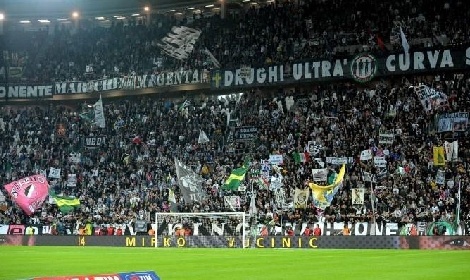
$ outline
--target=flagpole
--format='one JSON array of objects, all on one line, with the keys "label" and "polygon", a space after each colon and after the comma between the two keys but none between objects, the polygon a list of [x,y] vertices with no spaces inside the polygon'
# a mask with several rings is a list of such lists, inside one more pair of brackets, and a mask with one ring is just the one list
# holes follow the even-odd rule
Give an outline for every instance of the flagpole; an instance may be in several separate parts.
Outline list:
[{"label": "flagpole", "polygon": [[456,212],[456,233],[459,234],[457,233],[460,223],[460,217],[461,199],[461,180],[459,177],[458,192],[458,198]]},{"label": "flagpole", "polygon": [[372,224],[371,235],[376,235],[375,228],[376,230],[376,220],[375,201],[375,197],[373,185],[373,181],[375,180],[375,175],[371,175],[373,176],[371,179],[370,186],[370,190],[371,194],[370,194],[372,213]]},{"label": "flagpole", "polygon": [[[256,229],[255,210],[254,212],[255,204],[255,199],[254,184],[252,179],[251,181],[251,175],[250,173],[249,180],[251,192],[250,203],[250,222],[251,234],[253,237],[253,241],[251,242],[252,246],[250,247],[254,248],[256,239]],[[251,170],[247,171],[251,173]]]},{"label": "flagpole", "polygon": [[370,179],[370,198],[371,202],[372,218],[372,222],[371,235],[376,235],[376,231],[375,230],[377,226],[376,225],[376,218],[375,203],[374,184],[373,186],[375,179],[376,181],[376,176],[377,170],[375,166],[375,153],[373,153],[372,156],[372,164]]}]

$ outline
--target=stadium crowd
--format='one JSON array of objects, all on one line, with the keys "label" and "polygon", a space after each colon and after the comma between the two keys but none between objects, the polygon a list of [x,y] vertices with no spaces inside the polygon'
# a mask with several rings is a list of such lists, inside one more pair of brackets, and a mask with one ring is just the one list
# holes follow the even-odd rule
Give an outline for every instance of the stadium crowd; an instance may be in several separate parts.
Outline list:
[{"label": "stadium crowd", "polygon": [[[241,164],[248,154],[252,159],[252,170],[259,169],[260,160],[268,158],[271,153],[284,155],[282,170],[286,202],[276,201],[274,192],[254,186],[257,193],[256,206],[260,220],[307,221],[314,223],[318,221],[371,221],[373,214],[368,191],[363,205],[351,205],[351,188],[370,187],[362,176],[365,170],[377,174],[375,216],[377,220],[404,223],[420,221],[455,221],[457,184],[456,176],[460,176],[462,182],[461,219],[468,221],[470,213],[468,204],[470,191],[468,172],[470,149],[467,132],[454,135],[436,132],[433,116],[424,113],[421,103],[409,91],[410,81],[404,80],[377,82],[366,88],[351,84],[316,85],[295,93],[294,102],[286,102],[293,93],[276,91],[269,94],[253,90],[244,94],[239,98],[218,99],[212,96],[189,97],[190,105],[181,110],[183,100],[139,98],[135,101],[113,101],[104,99],[107,128],[101,129],[83,116],[90,107],[85,103],[79,111],[70,108],[52,105],[46,108],[34,107],[16,108],[2,107],[1,118],[1,184],[55,167],[62,170],[60,178],[49,182],[56,193],[80,198],[81,208],[72,214],[62,215],[55,205],[46,203],[42,211],[28,218],[9,200],[0,213],[0,223],[26,223],[32,218],[45,223],[59,222],[74,225],[76,221],[92,221],[97,224],[128,223],[137,219],[152,220],[155,212],[170,211],[168,189],[174,189],[179,211],[188,212],[232,211],[225,205],[223,197],[232,193],[221,188],[231,171]],[[314,159],[304,163],[295,162],[292,155],[295,151],[302,152],[310,139],[323,146],[315,157],[324,158],[330,156],[355,158],[347,167],[347,173],[342,187],[326,211],[317,211],[310,198],[307,209],[295,209],[284,205],[292,199],[294,188],[304,188],[312,178],[311,168],[320,168]],[[178,158],[206,178],[204,189],[211,198],[197,202],[183,201],[176,178],[174,157]],[[449,98],[449,111],[463,111],[469,108],[470,100],[466,94],[470,85],[470,76],[453,74],[433,77],[429,81],[432,86],[453,94]],[[438,168],[432,166],[432,147],[456,138],[459,143],[459,160],[445,165],[445,184],[436,184],[435,176]],[[254,126],[258,128],[258,140],[249,146],[240,146],[225,137],[234,122],[238,125]],[[371,162],[359,160],[360,152],[369,148],[377,155],[387,154],[387,168],[376,171]],[[96,149],[84,148],[83,138],[91,135],[106,136],[106,142]],[[378,131],[391,131],[396,135],[392,144],[378,144]],[[250,199],[241,192],[242,210],[249,212]],[[68,186],[66,176],[71,173],[77,174],[76,186]],[[205,131],[210,141],[204,144],[198,144],[200,130]],[[80,152],[80,163],[71,162],[70,156]],[[226,110],[231,110],[231,122],[227,125]],[[337,166],[326,164],[333,171]]]},{"label": "stadium crowd", "polygon": [[[29,218],[13,204],[3,189],[6,199],[0,211],[0,224],[37,222],[62,224],[73,229],[76,223],[90,221],[96,224],[125,224],[139,219],[152,220],[155,212],[170,211],[169,188],[175,191],[179,212],[228,211],[223,198],[233,192],[221,188],[231,171],[242,164],[248,154],[252,158],[252,169],[257,169],[270,154],[283,154],[282,175],[287,202],[291,201],[295,188],[304,188],[312,178],[311,169],[321,167],[314,159],[301,164],[293,160],[293,152],[303,152],[309,140],[321,145],[317,158],[352,156],[343,184],[330,206],[320,212],[309,199],[307,209],[295,209],[277,201],[274,192],[255,185],[258,220],[351,222],[376,220],[403,223],[422,221],[455,221],[458,177],[462,184],[460,220],[469,221],[470,178],[468,174],[470,151],[468,133],[436,133],[434,114],[427,114],[410,87],[422,82],[449,95],[448,106],[439,110],[450,112],[468,112],[470,81],[468,73],[404,77],[377,81],[364,85],[341,83],[314,85],[294,91],[284,89],[269,92],[254,89],[224,99],[213,96],[191,96],[180,99],[152,97],[136,97],[126,100],[103,100],[105,106],[106,128],[99,128],[86,117],[92,103],[83,103],[79,109],[52,104],[47,107],[1,107],[0,121],[0,185],[53,167],[62,169],[60,179],[49,181],[56,194],[79,197],[81,204],[80,209],[65,215],[47,201],[42,210]],[[208,48],[225,68],[285,62],[304,58],[338,55],[345,51],[361,51],[365,47],[382,53],[400,47],[398,27],[402,24],[412,47],[469,42],[468,20],[467,2],[461,1],[382,1],[378,3],[367,1],[307,1],[299,6],[292,4],[273,4],[230,15],[222,21],[217,15],[182,24],[202,29],[202,34],[191,57],[183,62],[164,57],[155,44],[178,22],[171,16],[157,16],[151,25],[117,24],[107,29],[85,24],[75,33],[59,28],[52,34],[36,32],[23,36],[7,36],[10,51],[18,54],[15,64],[24,66],[24,79],[36,82],[92,79],[106,76],[188,68],[211,67],[211,63],[202,53]],[[174,162],[176,156],[205,178],[205,189],[210,199],[197,202],[184,201],[177,183]],[[437,184],[434,179],[439,168],[432,167],[432,147],[442,145],[444,140],[457,140],[459,144],[458,160],[445,165],[445,184]],[[364,171],[376,174],[374,212],[368,191],[363,205],[352,205],[350,189],[371,186],[363,178]],[[258,128],[258,139],[251,145],[245,146],[226,137],[233,127],[246,125]],[[369,148],[376,155],[387,155],[386,169],[377,170],[371,162],[359,160],[359,154]],[[106,140],[99,148],[87,149],[82,140],[91,135],[105,136]],[[395,136],[392,144],[379,144],[379,131],[392,132]],[[197,143],[200,129],[206,133],[210,141],[204,144]],[[241,192],[243,210],[249,213],[250,199]],[[76,186],[67,185],[67,174],[77,174]],[[94,72],[85,76],[84,69],[91,64]],[[80,162],[70,161],[77,153]],[[338,167],[327,163],[330,171]],[[163,58],[161,65],[153,63]],[[228,111],[232,121],[227,122]],[[349,47],[359,45],[361,49]]]},{"label": "stadium crowd", "polygon": [[[209,50],[220,63],[222,68],[236,68],[243,65],[256,66],[273,63],[281,63],[308,58],[321,58],[364,51],[377,52],[387,52],[400,48],[400,26],[405,33],[412,48],[465,43],[470,41],[470,31],[464,27],[469,25],[469,7],[466,1],[382,1],[378,3],[370,0],[354,1],[329,1],[315,0],[298,3],[278,1],[243,9],[230,9],[223,20],[218,14],[210,15],[203,13],[192,18],[177,19],[174,14],[160,14],[152,16],[151,23],[147,25],[143,21],[130,19],[125,25],[123,21],[115,20],[110,27],[104,27],[94,21],[82,20],[76,30],[73,25],[60,25],[41,31],[34,32],[5,29],[5,49],[10,51],[10,66],[23,68],[22,78],[12,78],[11,82],[22,80],[39,83],[55,81],[83,81],[107,77],[177,70],[182,68],[189,69],[213,68],[214,63],[204,50]],[[196,28],[203,31],[190,57],[183,61],[166,56],[157,45],[173,26],[180,25]]]}]

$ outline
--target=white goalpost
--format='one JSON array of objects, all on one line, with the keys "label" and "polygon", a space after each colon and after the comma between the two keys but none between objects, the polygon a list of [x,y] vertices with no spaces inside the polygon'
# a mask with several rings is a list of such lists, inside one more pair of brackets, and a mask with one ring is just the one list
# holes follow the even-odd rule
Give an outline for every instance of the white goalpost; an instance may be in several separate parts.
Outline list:
[{"label": "white goalpost", "polygon": [[155,215],[155,222],[153,226],[155,233],[155,247],[212,247],[245,248],[246,232],[249,227],[246,212],[226,212],[190,213],[179,213],[157,212]]}]

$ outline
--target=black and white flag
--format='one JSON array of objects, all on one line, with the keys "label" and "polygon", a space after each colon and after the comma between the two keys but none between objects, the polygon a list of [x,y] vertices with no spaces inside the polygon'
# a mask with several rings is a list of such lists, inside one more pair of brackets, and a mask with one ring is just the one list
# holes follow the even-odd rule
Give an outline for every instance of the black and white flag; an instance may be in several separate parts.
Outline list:
[{"label": "black and white flag", "polygon": [[235,211],[240,208],[241,203],[240,200],[240,196],[224,196],[224,199],[225,207],[230,209],[233,211]]},{"label": "black and white flag", "polygon": [[101,128],[105,128],[106,126],[105,121],[105,117],[104,112],[102,99],[100,94],[100,98],[94,105],[94,116],[96,125]]},{"label": "black and white flag", "polygon": [[178,184],[184,199],[188,203],[194,201],[200,201],[206,198],[207,195],[203,188],[204,180],[202,177],[192,170],[182,162],[175,158],[175,167],[177,176]]},{"label": "black and white flag", "polygon": [[458,141],[449,142],[445,141],[444,144],[444,148],[446,156],[446,160],[450,162],[450,161],[454,161],[458,159],[458,152],[459,146]]},{"label": "black and white flag", "polygon": [[306,149],[306,153],[307,151],[310,155],[314,155],[315,156],[319,154],[323,148],[323,146],[321,144],[317,143],[314,141],[308,141],[308,143]]},{"label": "black and white flag", "polygon": [[414,87],[415,94],[417,95],[425,111],[428,112],[439,108],[448,106],[448,99],[447,95],[440,91],[423,84]]},{"label": "black and white flag", "polygon": [[193,50],[195,44],[201,35],[201,31],[191,28],[183,26],[178,27],[174,26],[168,34],[161,41],[163,42],[157,44],[163,51],[167,55],[180,60],[184,60],[187,59]]}]

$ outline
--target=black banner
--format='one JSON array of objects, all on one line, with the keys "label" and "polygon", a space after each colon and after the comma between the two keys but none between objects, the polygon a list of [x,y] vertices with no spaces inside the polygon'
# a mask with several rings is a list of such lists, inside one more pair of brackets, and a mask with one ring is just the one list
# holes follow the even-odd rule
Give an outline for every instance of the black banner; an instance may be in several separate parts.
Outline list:
[{"label": "black banner", "polygon": [[211,74],[211,89],[233,88],[247,86],[262,86],[325,81],[331,81],[354,80],[360,82],[366,82],[371,80],[375,77],[403,74],[416,74],[431,73],[435,71],[466,70],[470,69],[470,48],[469,45],[445,48],[435,48],[407,53],[397,53],[380,56],[365,53],[354,56],[332,59],[312,59],[287,65],[274,65],[258,68],[242,69],[213,70]]},{"label": "black banner", "polygon": [[234,139],[236,141],[252,141],[258,138],[258,131],[256,127],[250,126],[244,126],[242,127],[237,127],[235,128]]},{"label": "black banner", "polygon": [[177,248],[249,248],[274,249],[278,248],[291,249],[434,249],[457,250],[470,250],[470,236],[321,236],[317,237],[311,236],[269,236],[247,237],[243,244],[240,236],[159,236],[157,240],[152,236],[85,236],[21,235],[0,235],[0,246],[98,246],[121,247],[154,247]]},{"label": "black banner", "polygon": [[0,99],[7,97],[13,99],[44,98],[51,98],[55,95],[80,94],[101,92],[113,90],[130,90],[171,86],[179,85],[207,83],[209,74],[206,70],[189,70],[169,72],[164,72],[157,75],[151,75],[129,76],[88,81],[62,82],[58,82],[53,84],[31,85],[30,84],[0,85]]},{"label": "black banner", "polygon": [[86,148],[97,148],[106,143],[106,137],[104,136],[89,136],[84,138],[84,143],[83,143]]}]

